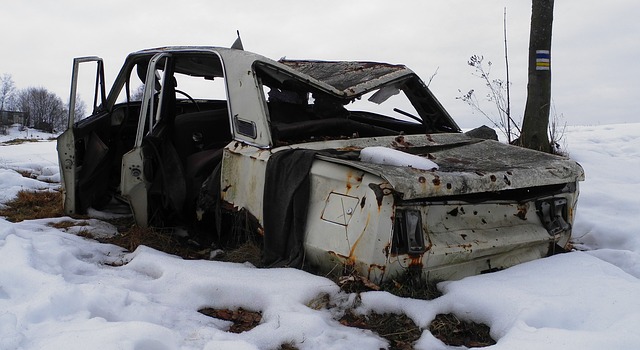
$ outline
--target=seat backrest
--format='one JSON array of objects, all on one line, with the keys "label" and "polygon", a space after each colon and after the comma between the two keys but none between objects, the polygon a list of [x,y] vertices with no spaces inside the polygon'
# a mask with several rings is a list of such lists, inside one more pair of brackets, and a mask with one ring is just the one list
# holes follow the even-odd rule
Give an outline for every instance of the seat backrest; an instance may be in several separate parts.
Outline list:
[{"label": "seat backrest", "polygon": [[184,161],[191,154],[207,149],[220,147],[231,141],[231,136],[229,120],[227,109],[210,110],[183,114],[176,117],[174,123],[173,141],[179,156]]}]

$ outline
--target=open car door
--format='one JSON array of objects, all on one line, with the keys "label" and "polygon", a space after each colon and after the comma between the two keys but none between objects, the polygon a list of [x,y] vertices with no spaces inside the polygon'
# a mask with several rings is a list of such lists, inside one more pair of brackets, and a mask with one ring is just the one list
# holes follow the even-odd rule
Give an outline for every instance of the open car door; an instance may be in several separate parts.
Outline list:
[{"label": "open car door", "polygon": [[[162,109],[170,108],[162,105],[166,94],[172,94],[175,99],[175,92],[167,91],[168,81],[172,80],[172,71],[169,69],[171,54],[159,53],[152,57],[147,68],[145,81],[150,82],[155,80],[156,84],[146,84],[144,89],[142,105],[138,123],[134,147],[122,157],[121,190],[121,195],[130,205],[137,223],[140,227],[147,227],[149,218],[149,196],[148,189],[152,176],[149,172],[150,166],[145,166],[145,161],[148,163],[143,150],[143,139],[153,131],[156,124],[160,122]],[[156,102],[156,93],[158,98]]]},{"label": "open car door", "polygon": [[[91,94],[93,95],[92,113],[89,115],[94,115],[98,111],[99,107],[104,106],[106,101],[103,60],[97,56],[74,58],[73,65],[69,109],[69,117],[66,131],[61,134],[58,138],[58,152],[60,171],[63,183],[64,212],[68,214],[73,214],[77,212],[77,195],[78,175],[81,170],[82,166],[76,162],[76,153],[77,149],[76,140],[74,129],[77,124],[83,117],[80,112],[79,91],[79,86],[82,91],[93,90]],[[81,63],[83,68],[81,76],[80,72]]]}]

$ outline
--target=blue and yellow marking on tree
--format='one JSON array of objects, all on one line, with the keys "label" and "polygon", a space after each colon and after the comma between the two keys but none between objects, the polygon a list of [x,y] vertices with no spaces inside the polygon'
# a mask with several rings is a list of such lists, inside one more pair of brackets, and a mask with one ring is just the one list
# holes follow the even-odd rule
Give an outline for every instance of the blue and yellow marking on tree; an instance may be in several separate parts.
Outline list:
[{"label": "blue and yellow marking on tree", "polygon": [[536,50],[536,70],[545,71],[549,71],[550,69],[550,50]]}]

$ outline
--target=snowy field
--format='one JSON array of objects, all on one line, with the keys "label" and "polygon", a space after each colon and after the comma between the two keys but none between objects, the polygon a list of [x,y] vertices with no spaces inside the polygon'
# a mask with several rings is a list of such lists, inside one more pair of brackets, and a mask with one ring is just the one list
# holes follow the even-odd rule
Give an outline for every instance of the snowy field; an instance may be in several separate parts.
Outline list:
[{"label": "snowy field", "polygon": [[[286,342],[300,349],[375,349],[387,347],[386,341],[369,331],[343,326],[336,320],[346,308],[355,307],[361,312],[404,313],[425,330],[414,348],[419,349],[451,349],[432,336],[426,328],[438,313],[453,313],[461,319],[485,323],[491,327],[491,335],[498,343],[487,349],[562,349],[567,350],[640,349],[640,187],[640,123],[586,127],[569,127],[566,136],[569,154],[585,168],[587,179],[582,184],[574,236],[578,251],[526,263],[503,271],[439,284],[444,296],[430,301],[400,298],[384,292],[364,292],[360,298],[343,292],[330,280],[293,269],[258,269],[249,265],[208,261],[187,261],[144,247],[127,254],[116,246],[101,244],[53,228],[47,224],[64,219],[49,219],[12,223],[0,218],[0,349],[115,349],[148,350],[179,349],[273,349]],[[48,182],[59,180],[54,140],[14,145],[0,145],[0,202],[6,202],[22,189],[49,189],[59,186]],[[263,313],[262,324],[249,331],[237,334],[226,332],[231,323],[202,315],[196,311],[204,307],[236,309],[240,307]],[[29,170],[39,176],[39,180],[23,178],[14,170]],[[108,224],[92,219],[91,224],[104,231],[116,230]]]}]

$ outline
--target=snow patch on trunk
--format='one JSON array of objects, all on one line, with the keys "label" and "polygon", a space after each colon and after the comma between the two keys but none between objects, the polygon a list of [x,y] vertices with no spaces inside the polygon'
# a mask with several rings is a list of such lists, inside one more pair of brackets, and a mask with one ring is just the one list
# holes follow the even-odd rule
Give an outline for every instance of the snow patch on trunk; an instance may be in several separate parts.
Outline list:
[{"label": "snow patch on trunk", "polygon": [[436,170],[440,167],[434,162],[426,158],[385,147],[376,146],[374,147],[367,147],[361,150],[360,155],[360,161],[383,165],[410,167],[423,170]]}]

